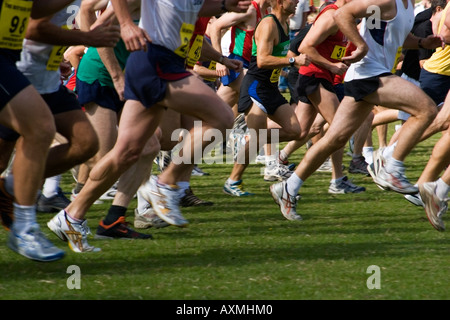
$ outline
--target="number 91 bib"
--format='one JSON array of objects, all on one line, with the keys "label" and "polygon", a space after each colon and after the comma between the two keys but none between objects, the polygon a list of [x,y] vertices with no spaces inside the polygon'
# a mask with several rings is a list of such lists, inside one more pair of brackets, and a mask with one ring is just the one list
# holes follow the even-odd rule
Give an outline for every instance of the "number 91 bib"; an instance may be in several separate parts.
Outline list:
[{"label": "number 91 bib", "polygon": [[32,1],[18,0],[3,0],[3,4],[0,13],[0,48],[15,50],[20,50],[22,47],[23,41],[31,13],[33,3]]}]

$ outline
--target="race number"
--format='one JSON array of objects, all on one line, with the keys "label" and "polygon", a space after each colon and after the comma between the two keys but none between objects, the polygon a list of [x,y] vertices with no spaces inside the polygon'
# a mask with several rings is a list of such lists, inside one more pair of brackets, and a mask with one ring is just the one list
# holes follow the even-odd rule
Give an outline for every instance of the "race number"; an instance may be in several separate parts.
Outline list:
[{"label": "race number", "polygon": [[20,50],[22,47],[25,34],[31,13],[33,1],[17,0],[4,0],[1,8],[0,21],[0,48],[15,50]]}]

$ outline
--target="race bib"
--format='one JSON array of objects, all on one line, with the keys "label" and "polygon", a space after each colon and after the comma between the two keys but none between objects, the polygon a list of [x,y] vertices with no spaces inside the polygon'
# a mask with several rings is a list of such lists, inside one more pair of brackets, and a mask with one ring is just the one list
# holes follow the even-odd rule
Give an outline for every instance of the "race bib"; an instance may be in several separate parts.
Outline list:
[{"label": "race bib", "polygon": [[333,59],[337,60],[341,60],[345,55],[346,51],[346,47],[337,45],[336,44],[332,52],[331,57]]},{"label": "race bib", "polygon": [[194,65],[199,61],[203,44],[203,36],[198,34],[193,42],[188,54],[187,57],[186,63],[188,67],[193,68]]},{"label": "race bib", "polygon": [[[216,68],[216,63],[215,61],[211,61],[208,67],[209,70],[215,70]],[[213,82],[217,79],[215,78],[211,78],[205,77],[204,80],[208,81]]]},{"label": "race bib", "polygon": [[31,13],[33,3],[32,1],[16,0],[4,0],[1,8],[0,21],[0,48],[15,50],[20,50],[22,47],[25,34]]},{"label": "race bib", "polygon": [[281,68],[276,68],[278,69],[274,69],[270,77],[270,82],[274,83],[278,82],[281,74]]},{"label": "race bib", "polygon": [[394,74],[396,72],[398,63],[400,62],[400,60],[402,53],[402,47],[399,47],[397,50],[397,52],[395,58],[394,64],[392,69],[391,72],[392,73]]},{"label": "race bib", "polygon": [[180,30],[180,36],[181,44],[174,52],[178,55],[184,59],[186,58],[188,53],[189,47],[189,43],[194,31],[195,26],[192,24],[183,23]]},{"label": "race bib", "polygon": [[[51,71],[56,71],[58,70],[63,59],[64,54],[68,47],[69,46],[53,46],[53,48],[48,60],[46,68],[46,70]],[[66,25],[62,25],[62,29],[68,30],[70,28]]]}]

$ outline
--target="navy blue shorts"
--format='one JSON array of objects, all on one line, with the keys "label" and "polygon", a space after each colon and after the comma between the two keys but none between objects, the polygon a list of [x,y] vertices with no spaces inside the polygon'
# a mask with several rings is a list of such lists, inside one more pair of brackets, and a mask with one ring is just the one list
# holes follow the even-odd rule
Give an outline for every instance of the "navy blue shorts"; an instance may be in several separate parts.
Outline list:
[{"label": "navy blue shorts", "polygon": [[443,102],[444,102],[448,92],[450,89],[450,76],[447,76],[429,72],[422,68],[421,71],[419,80],[421,89],[430,96],[433,101],[438,105]]},{"label": "navy blue shorts", "polygon": [[0,54],[0,110],[4,108],[10,101],[14,97],[21,91],[27,87],[31,84],[29,80],[18,70],[16,66],[15,61],[8,57]]},{"label": "navy blue shorts", "polygon": [[344,90],[345,96],[349,96],[353,97],[357,101],[362,101],[368,95],[372,93],[377,91],[380,85],[380,77],[389,76],[393,73],[384,73],[379,75],[363,79],[358,79],[350,81],[344,83]]},{"label": "navy blue shorts", "polygon": [[147,43],[147,51],[136,51],[131,53],[127,61],[125,72],[125,99],[140,101],[144,106],[148,108],[164,99],[167,87],[167,82],[177,81],[193,75],[185,67],[185,60],[167,48],[149,43]]},{"label": "navy blue shorts", "polygon": [[98,80],[96,80],[91,84],[88,83],[81,80],[77,76],[76,81],[76,92],[78,96],[78,100],[81,105],[85,105],[88,103],[96,103],[98,106],[115,111],[115,112],[119,113],[123,107],[124,103],[125,102],[121,101],[117,92],[114,87],[102,86]]},{"label": "navy blue shorts", "polygon": [[[230,84],[238,78],[240,74],[240,72],[236,72],[233,70],[229,70],[230,74],[225,76],[221,77],[221,83],[226,86],[230,85]],[[249,65],[250,62],[244,59],[243,57],[235,55],[236,54],[231,53],[228,57],[229,59],[233,59],[242,61],[243,63],[243,68],[244,68],[248,69]]]},{"label": "navy blue shorts", "polygon": [[297,99],[303,103],[312,104],[308,97],[308,96],[318,90],[320,83],[327,90],[333,93],[336,93],[333,86],[331,82],[326,79],[322,78],[316,78],[314,75],[310,76],[299,74],[295,87],[296,95]]}]

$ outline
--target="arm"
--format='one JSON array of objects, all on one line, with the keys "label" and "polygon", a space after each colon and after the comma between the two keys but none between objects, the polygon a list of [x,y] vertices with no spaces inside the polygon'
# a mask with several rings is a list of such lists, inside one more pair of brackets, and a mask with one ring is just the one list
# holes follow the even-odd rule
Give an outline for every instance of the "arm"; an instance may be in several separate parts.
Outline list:
[{"label": "arm", "polygon": [[135,25],[133,21],[126,0],[111,0],[114,8],[115,13],[120,24],[121,36],[126,46],[127,50],[132,51],[142,50],[146,50],[146,41],[151,42],[151,39],[145,30],[142,29]]},{"label": "arm", "polygon": [[406,49],[417,49],[421,48],[426,49],[433,49],[443,46],[441,47],[445,46],[444,39],[439,36],[437,36],[431,35],[425,38],[422,38],[415,36],[411,33],[410,33],[405,40],[403,47]]},{"label": "arm", "polygon": [[328,10],[320,16],[320,18],[316,20],[313,26],[307,34],[301,44],[300,43],[299,51],[307,55],[311,60],[315,64],[335,74],[341,75],[347,71],[348,67],[345,63],[339,62],[333,63],[321,55],[315,48],[330,36],[335,34],[338,30],[333,18],[334,14],[334,10]]},{"label": "arm", "polygon": [[229,11],[238,12],[246,12],[251,4],[251,0],[206,0],[203,5],[198,15],[201,16],[211,16],[219,14],[225,12]]},{"label": "arm", "polygon": [[[212,60],[218,62],[222,64],[227,68],[240,72],[242,71],[243,64],[241,61],[227,58],[227,57],[222,56],[221,52],[215,50],[204,38],[201,55],[201,60]],[[216,69],[216,71],[217,75],[221,76],[226,75],[220,72],[222,71]]]},{"label": "arm", "polygon": [[31,17],[37,19],[50,15],[51,15],[59,11],[74,1],[72,0],[34,0],[31,13]]},{"label": "arm", "polygon": [[360,35],[356,23],[356,19],[361,19],[366,17],[370,17],[374,12],[367,9],[371,6],[375,6],[380,10],[382,19],[388,20],[394,17],[389,16],[392,10],[395,10],[395,2],[388,0],[360,0],[352,2],[346,4],[337,10],[334,15],[335,22],[340,30],[347,38],[351,42],[356,46],[356,50],[353,51],[351,55],[345,57],[341,60],[351,63],[359,61],[367,54],[368,50],[367,44]]},{"label": "arm", "polygon": [[65,30],[55,25],[50,22],[51,16],[39,19],[30,19],[26,34],[27,39],[33,40],[54,45],[80,45],[82,44],[88,46],[100,47],[107,46],[111,47],[115,46],[119,39],[119,32],[117,27],[109,26],[111,27],[101,26],[89,32],[85,32],[78,30]]},{"label": "arm", "polygon": [[[278,29],[275,22],[271,19],[265,19],[261,21],[261,22],[255,33],[255,40],[257,47],[257,65],[259,68],[270,69],[282,68],[283,67],[290,66],[289,60],[289,56],[283,57],[277,57],[272,55],[273,46],[278,42]],[[309,60],[307,56],[303,54],[295,57],[295,66],[298,67],[309,64]]]},{"label": "arm", "polygon": [[79,13],[80,21],[80,29],[83,31],[89,31],[91,26],[94,24],[97,19],[95,12],[98,10],[102,10],[106,8],[109,0],[82,0]]},{"label": "arm", "polygon": [[85,46],[81,45],[77,46],[72,46],[68,48],[64,54],[64,59],[70,62],[70,63],[76,70],[78,67],[80,62],[80,58],[84,55],[84,52]]}]

